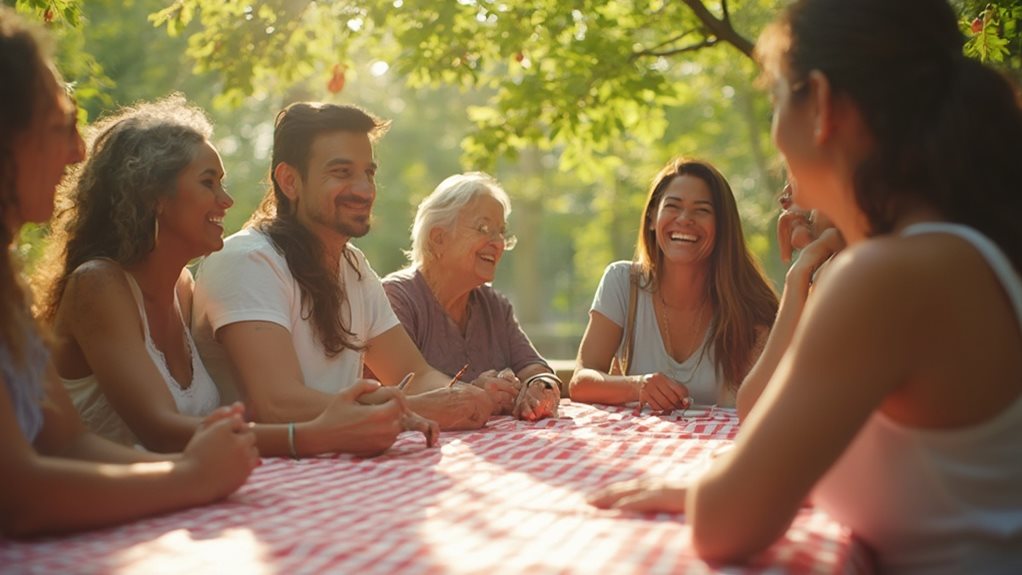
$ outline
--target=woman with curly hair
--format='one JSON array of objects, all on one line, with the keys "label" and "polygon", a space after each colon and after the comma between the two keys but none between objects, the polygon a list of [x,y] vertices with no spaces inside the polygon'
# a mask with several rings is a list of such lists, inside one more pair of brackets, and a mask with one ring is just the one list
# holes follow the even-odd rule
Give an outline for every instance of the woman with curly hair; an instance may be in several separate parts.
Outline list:
[{"label": "woman with curly hair", "polygon": [[84,145],[77,131],[74,106],[66,94],[39,37],[8,8],[0,7],[0,237],[3,243],[0,258],[0,470],[0,533],[17,536],[97,527],[208,502],[227,496],[241,485],[258,462],[252,434],[239,416],[227,410],[213,412],[182,445],[184,453],[167,458],[119,446],[86,431],[54,372],[44,340],[31,315],[27,295],[18,276],[12,248],[22,223],[46,221],[52,213],[55,189],[67,166],[81,161]]},{"label": "woman with curly hair", "polygon": [[[189,328],[193,281],[187,262],[222,248],[223,219],[233,200],[224,187],[224,167],[209,139],[213,129],[203,113],[176,96],[128,108],[95,124],[90,157],[67,192],[55,223],[47,264],[39,273],[48,289],[40,314],[56,331],[55,365],[84,421],[98,434],[125,445],[139,444],[153,451],[174,451],[183,446],[204,417],[219,405],[219,392],[197,353]],[[399,393],[391,393],[382,406],[356,406],[354,392],[339,395],[317,420],[295,424],[255,426],[257,443],[263,455],[300,456],[293,437],[300,429],[307,455],[327,451],[375,453],[388,448],[403,425],[435,435],[435,426],[407,412]],[[368,420],[382,428],[378,445],[347,445],[336,430],[357,423],[350,410],[381,411],[389,416]]]}]

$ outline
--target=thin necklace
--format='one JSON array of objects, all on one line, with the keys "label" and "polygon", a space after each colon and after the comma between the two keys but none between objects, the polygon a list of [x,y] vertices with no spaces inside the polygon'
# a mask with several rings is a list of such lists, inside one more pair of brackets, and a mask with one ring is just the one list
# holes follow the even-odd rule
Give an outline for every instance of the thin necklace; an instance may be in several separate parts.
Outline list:
[{"label": "thin necklace", "polygon": [[[662,306],[662,316],[664,320],[664,325],[667,338],[666,346],[671,357],[674,358],[674,350],[669,313],[669,307],[664,298],[662,291],[657,290]],[[689,344],[689,348],[695,345],[700,334],[706,302],[705,297],[701,303],[697,317],[690,332],[694,333],[694,337],[690,336],[685,343]],[[694,378],[705,356],[706,346],[702,345],[695,365],[692,369],[688,378],[679,380],[679,383],[687,386]]]}]

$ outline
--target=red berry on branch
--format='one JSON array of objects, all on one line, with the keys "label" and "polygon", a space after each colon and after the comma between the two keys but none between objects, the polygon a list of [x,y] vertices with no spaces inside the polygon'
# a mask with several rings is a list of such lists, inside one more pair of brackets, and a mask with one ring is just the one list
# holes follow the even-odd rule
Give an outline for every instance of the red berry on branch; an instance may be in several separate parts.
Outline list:
[{"label": "red berry on branch", "polygon": [[516,62],[520,63],[524,60],[525,56],[524,56],[523,52],[520,51],[515,54],[514,58]]},{"label": "red berry on branch", "polygon": [[973,34],[978,34],[983,31],[984,25],[983,19],[976,17],[971,23],[971,30]]},{"label": "red berry on branch", "polygon": [[44,17],[44,22],[48,24],[52,22],[54,18],[54,13],[52,9],[48,7],[44,12],[43,19]]},{"label": "red berry on branch", "polygon": [[328,84],[327,88],[331,93],[336,94],[340,92],[344,89],[346,79],[345,78],[345,67],[339,64],[334,64],[332,71],[332,76]]}]

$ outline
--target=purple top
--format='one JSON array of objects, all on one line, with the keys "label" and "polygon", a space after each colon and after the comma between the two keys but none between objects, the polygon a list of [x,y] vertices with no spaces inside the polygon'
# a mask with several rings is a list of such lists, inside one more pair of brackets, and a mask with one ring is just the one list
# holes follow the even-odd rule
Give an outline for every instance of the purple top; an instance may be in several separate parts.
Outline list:
[{"label": "purple top", "polygon": [[467,363],[469,367],[461,377],[461,381],[471,381],[484,371],[491,369],[499,370],[510,367],[516,374],[532,363],[550,366],[538,353],[520,327],[510,302],[487,283],[470,291],[468,307],[469,318],[465,335],[443,309],[420,272],[415,269],[404,269],[383,278],[383,285],[395,313],[429,364],[443,373],[453,375]]}]

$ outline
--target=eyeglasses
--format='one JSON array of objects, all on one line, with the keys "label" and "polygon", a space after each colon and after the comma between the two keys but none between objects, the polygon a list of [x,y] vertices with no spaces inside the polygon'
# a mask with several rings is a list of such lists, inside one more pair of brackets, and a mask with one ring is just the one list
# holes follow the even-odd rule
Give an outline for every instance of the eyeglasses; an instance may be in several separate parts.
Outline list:
[{"label": "eyeglasses", "polygon": [[490,226],[486,223],[475,226],[463,226],[477,233],[487,237],[489,241],[500,242],[506,251],[513,250],[518,241],[517,237],[513,235],[508,235],[507,230],[492,230]]}]

